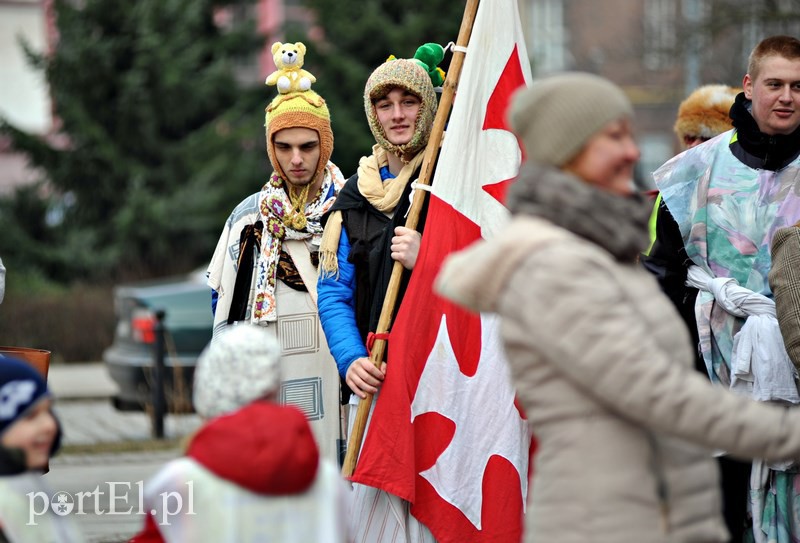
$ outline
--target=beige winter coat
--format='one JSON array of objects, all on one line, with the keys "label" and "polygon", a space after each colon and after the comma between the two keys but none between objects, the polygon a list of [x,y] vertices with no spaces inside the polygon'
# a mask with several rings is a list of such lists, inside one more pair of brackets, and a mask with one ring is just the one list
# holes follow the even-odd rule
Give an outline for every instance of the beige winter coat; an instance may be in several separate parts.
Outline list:
[{"label": "beige winter coat", "polygon": [[626,229],[644,227],[644,220],[629,221],[624,207],[607,206],[610,197],[570,177],[536,168],[517,184],[517,197],[533,199],[533,206],[515,206],[540,217],[520,215],[491,241],[481,242],[446,261],[436,286],[443,295],[477,311],[498,313],[503,318],[502,333],[517,391],[538,442],[526,520],[525,542],[727,542],[727,532],[722,518],[717,468],[710,451],[718,448],[743,457],[800,458],[800,411],[759,404],[714,387],[693,368],[689,335],[670,301],[663,296],[655,280],[631,260],[630,245],[639,235],[626,236]]}]

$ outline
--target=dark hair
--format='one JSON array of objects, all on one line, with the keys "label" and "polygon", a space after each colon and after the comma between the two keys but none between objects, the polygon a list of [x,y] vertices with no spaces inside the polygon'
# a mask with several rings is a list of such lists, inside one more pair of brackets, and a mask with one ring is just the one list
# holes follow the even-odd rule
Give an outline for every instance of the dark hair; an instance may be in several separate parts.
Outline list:
[{"label": "dark hair", "polygon": [[756,79],[762,63],[765,58],[771,56],[779,56],[791,60],[800,59],[800,40],[792,36],[780,35],[769,37],[763,40],[754,48],[749,57],[748,68],[748,73],[752,79]]},{"label": "dark hair", "polygon": [[422,98],[419,94],[408,88],[401,85],[388,85],[388,86],[381,88],[379,92],[375,93],[374,97],[371,97],[370,99],[373,105],[379,101],[387,97],[389,93],[396,89],[401,89],[406,94],[414,96],[422,101]]}]

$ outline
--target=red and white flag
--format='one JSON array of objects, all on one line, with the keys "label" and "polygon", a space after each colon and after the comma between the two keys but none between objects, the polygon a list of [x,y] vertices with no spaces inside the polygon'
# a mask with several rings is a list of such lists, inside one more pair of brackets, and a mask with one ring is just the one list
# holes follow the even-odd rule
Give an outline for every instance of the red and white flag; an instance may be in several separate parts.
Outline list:
[{"label": "red and white flag", "polygon": [[528,84],[531,78],[516,0],[495,0],[480,2],[432,187],[426,224],[417,263],[388,340],[387,371],[352,481],[379,488],[412,502],[412,514],[428,527],[439,542],[520,542],[528,481],[528,465],[531,440],[524,417],[516,403],[495,316],[468,312],[434,294],[431,287],[446,255],[482,237],[490,237],[509,217],[503,202],[506,188],[516,176],[523,156],[517,140],[507,127],[505,116],[511,94],[519,87]]}]

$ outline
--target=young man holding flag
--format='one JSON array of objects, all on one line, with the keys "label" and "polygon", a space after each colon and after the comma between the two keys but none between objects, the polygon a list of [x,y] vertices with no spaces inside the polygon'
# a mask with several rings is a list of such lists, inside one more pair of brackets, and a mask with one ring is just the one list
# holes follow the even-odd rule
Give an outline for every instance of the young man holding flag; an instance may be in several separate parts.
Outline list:
[{"label": "young man holding flag", "polygon": [[[467,41],[481,45],[467,47],[456,103],[449,117],[447,135],[441,148],[425,218],[425,233],[388,339],[387,367],[352,481],[378,489],[409,507],[394,521],[391,509],[377,520],[368,502],[351,507],[355,518],[371,519],[374,527],[385,518],[407,536],[391,540],[392,532],[361,529],[359,541],[413,541],[434,538],[440,542],[497,542],[520,541],[527,488],[528,455],[532,440],[518,408],[500,345],[496,318],[464,311],[434,294],[431,285],[445,255],[493,232],[509,215],[502,202],[505,189],[516,175],[522,157],[519,144],[506,125],[505,112],[511,93],[531,79],[516,0],[496,0],[480,3],[469,0],[463,21],[474,19],[470,35],[463,23],[450,69],[452,78]],[[431,532],[423,539],[406,527],[406,520]],[[442,108],[455,84],[444,84]]]},{"label": "young man holding flag", "polygon": [[[377,392],[385,377],[385,362],[379,369],[370,360],[366,345],[368,334],[376,329],[394,262],[399,260],[407,270],[413,269],[419,250],[424,214],[417,231],[403,227],[410,204],[411,184],[418,176],[438,105],[432,81],[425,68],[414,59],[391,59],[375,69],[365,85],[364,102],[368,122],[376,141],[371,155],[360,160],[358,172],[348,180],[327,219],[321,247],[321,276],[318,286],[320,320],[340,375],[352,392],[349,402],[354,415],[360,399]],[[362,518],[371,520],[361,524],[362,510],[354,509],[354,522],[359,541],[380,541],[384,535],[404,530],[413,541],[434,541],[429,531],[409,514],[409,504],[397,497],[368,486],[356,485],[354,497],[356,507],[370,509],[378,506],[380,513]],[[405,288],[409,275],[405,272],[401,288]]]},{"label": "young man holding flag", "polygon": [[323,327],[341,376],[358,399],[366,396],[365,392],[376,393],[386,373],[370,362],[365,344],[368,332],[375,330],[394,260],[400,261],[406,269],[413,269],[420,243],[420,232],[403,227],[408,209],[412,181],[418,176],[437,106],[437,98],[429,76],[419,64],[409,59],[394,59],[387,61],[376,69],[367,81],[364,100],[368,122],[376,141],[371,155],[360,160],[357,173],[349,179],[327,219],[321,250],[321,279],[319,283],[319,309]]}]

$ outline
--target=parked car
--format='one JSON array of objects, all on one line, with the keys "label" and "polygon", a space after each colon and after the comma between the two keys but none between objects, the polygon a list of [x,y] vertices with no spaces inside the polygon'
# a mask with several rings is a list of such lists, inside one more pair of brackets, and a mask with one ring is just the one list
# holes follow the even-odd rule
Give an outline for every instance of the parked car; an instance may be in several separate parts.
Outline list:
[{"label": "parked car", "polygon": [[118,286],[114,289],[114,304],[117,321],[112,345],[103,352],[103,359],[111,377],[118,384],[119,394],[112,401],[119,410],[145,410],[152,399],[151,387],[156,348],[156,311],[164,310],[165,348],[165,393],[168,412],[186,412],[191,410],[191,392],[195,365],[198,356],[211,339],[213,323],[210,301],[210,288],[206,285],[205,270],[182,276]]}]

